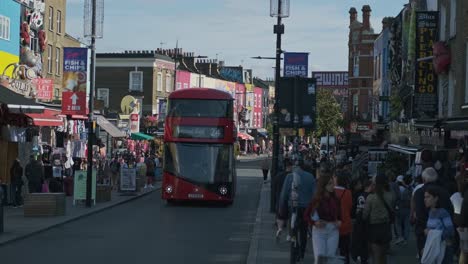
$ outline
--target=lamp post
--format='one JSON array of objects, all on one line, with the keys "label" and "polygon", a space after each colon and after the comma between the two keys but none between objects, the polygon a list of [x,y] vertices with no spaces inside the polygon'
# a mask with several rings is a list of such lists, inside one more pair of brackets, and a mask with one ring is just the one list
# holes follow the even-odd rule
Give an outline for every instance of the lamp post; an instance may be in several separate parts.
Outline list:
[{"label": "lamp post", "polygon": [[[282,17],[289,17],[289,0],[270,0],[270,17],[277,17],[277,23],[274,27],[274,32],[277,38],[276,43],[276,56],[275,79],[275,100],[274,107],[273,130],[273,147],[272,168],[271,172],[272,180],[272,191],[275,183],[273,179],[277,175],[279,166],[279,126],[278,121],[279,115],[278,94],[280,80],[281,54],[282,53],[281,46],[281,35],[284,34],[284,26],[282,23]],[[276,207],[275,195],[271,191],[270,204],[270,212],[274,212]]]}]

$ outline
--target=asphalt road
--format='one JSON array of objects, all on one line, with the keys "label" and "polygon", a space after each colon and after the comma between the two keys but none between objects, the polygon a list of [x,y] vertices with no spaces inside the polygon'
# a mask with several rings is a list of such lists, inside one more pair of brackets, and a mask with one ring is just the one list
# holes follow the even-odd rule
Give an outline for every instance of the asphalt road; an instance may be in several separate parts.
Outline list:
[{"label": "asphalt road", "polygon": [[230,207],[195,204],[182,204],[170,206],[160,199],[159,191],[145,197],[53,229],[20,241],[0,247],[0,263],[21,264],[33,263],[38,264],[61,264],[126,263],[201,263],[245,263],[252,234],[262,181],[259,173],[249,169],[258,168],[258,162],[242,162],[239,167],[238,189],[235,203]]}]

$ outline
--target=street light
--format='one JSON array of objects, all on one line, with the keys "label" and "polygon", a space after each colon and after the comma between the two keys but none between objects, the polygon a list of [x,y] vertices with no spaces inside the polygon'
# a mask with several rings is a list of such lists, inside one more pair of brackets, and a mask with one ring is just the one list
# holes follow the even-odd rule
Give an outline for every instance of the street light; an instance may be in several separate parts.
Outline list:
[{"label": "street light", "polygon": [[[273,177],[276,177],[278,171],[279,163],[279,128],[278,119],[279,115],[278,94],[280,79],[281,57],[282,50],[281,49],[281,35],[284,34],[284,26],[282,23],[282,17],[289,17],[289,8],[290,4],[289,0],[270,0],[270,17],[277,17],[277,23],[274,27],[274,32],[277,36],[276,45],[276,57],[275,80],[275,101],[274,106],[273,129],[273,146],[272,169],[271,173],[272,179],[271,190],[274,190],[275,181],[273,181]],[[273,191],[271,191],[270,204],[270,212],[274,212],[276,207],[276,197]]]}]

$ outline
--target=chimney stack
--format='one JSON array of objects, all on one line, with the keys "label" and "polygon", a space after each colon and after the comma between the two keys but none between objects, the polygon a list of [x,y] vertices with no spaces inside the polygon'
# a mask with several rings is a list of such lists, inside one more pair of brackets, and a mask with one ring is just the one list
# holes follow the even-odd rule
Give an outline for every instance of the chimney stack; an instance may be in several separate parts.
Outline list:
[{"label": "chimney stack", "polygon": [[369,30],[370,28],[370,21],[371,11],[372,11],[370,6],[369,5],[365,5],[362,7],[363,17],[363,29],[365,30]]},{"label": "chimney stack", "polygon": [[350,24],[351,24],[357,20],[357,12],[356,8],[352,7],[349,11],[350,17]]},{"label": "chimney stack", "polygon": [[393,18],[391,17],[385,17],[384,19],[383,17],[382,24],[383,30],[384,30],[391,27],[391,26],[393,22]]}]

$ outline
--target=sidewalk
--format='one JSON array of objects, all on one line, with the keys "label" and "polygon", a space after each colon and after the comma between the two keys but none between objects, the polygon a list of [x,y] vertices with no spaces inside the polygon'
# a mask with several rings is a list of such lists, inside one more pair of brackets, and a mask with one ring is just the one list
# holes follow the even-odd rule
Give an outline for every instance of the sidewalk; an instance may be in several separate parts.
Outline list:
[{"label": "sidewalk", "polygon": [[242,155],[238,156],[237,161],[241,162],[245,162],[254,161],[262,160],[268,157],[268,155],[266,154],[259,154],[261,155],[253,154],[248,154],[246,155]]},{"label": "sidewalk", "polygon": [[[270,212],[270,184],[268,183],[262,186],[256,218],[253,234],[250,246],[247,260],[247,264],[277,264],[289,263],[290,246],[289,242],[286,242],[286,232],[283,231],[280,241],[276,243],[275,234],[276,230],[275,223],[275,215]],[[388,263],[392,264],[397,263],[417,263],[416,252],[416,243],[413,230],[411,233],[410,238],[407,245],[403,246],[393,246],[390,254]],[[311,241],[309,238],[307,245],[306,255],[303,263],[314,263]]]},{"label": "sidewalk", "polygon": [[50,217],[24,217],[23,208],[4,207],[4,233],[0,233],[0,246],[18,240],[22,239],[47,230],[67,223],[102,211],[139,198],[149,194],[161,188],[161,182],[157,182],[154,189],[138,193],[133,196],[126,195],[113,191],[112,194],[112,198],[110,202],[97,203],[90,208],[87,208],[81,204],[73,205],[73,197],[66,197],[66,213],[64,216]]}]

